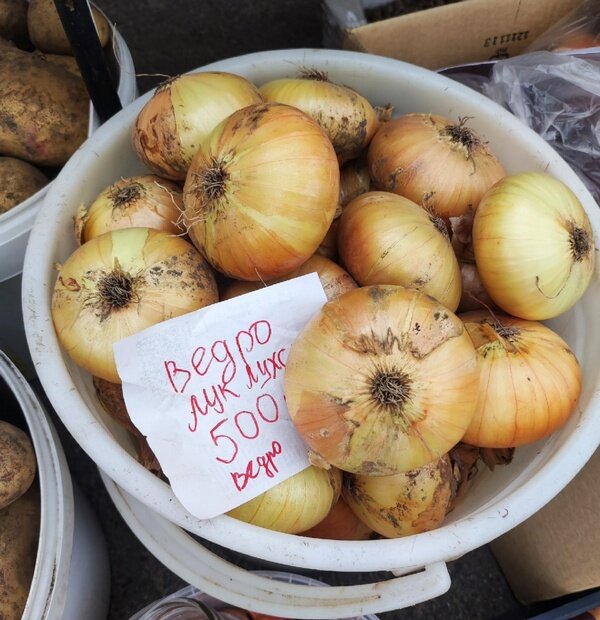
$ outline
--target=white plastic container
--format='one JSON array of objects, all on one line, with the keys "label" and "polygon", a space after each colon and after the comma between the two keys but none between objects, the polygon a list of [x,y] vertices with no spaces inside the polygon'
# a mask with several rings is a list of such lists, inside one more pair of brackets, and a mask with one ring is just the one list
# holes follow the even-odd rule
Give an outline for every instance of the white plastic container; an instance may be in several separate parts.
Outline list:
[{"label": "white plastic container", "polygon": [[22,375],[4,353],[0,350],[0,380],[6,384],[14,396],[24,417],[35,450],[39,480],[41,509],[40,528],[37,556],[29,595],[22,620],[105,620],[108,612],[110,580],[108,557],[104,539],[99,525],[81,493],[73,486],[65,457],[57,435],[36,395]]},{"label": "white plastic container", "polygon": [[[345,616],[397,609],[402,603],[401,589],[421,591],[424,600],[439,595],[450,586],[445,563],[491,541],[530,516],[550,500],[572,479],[600,443],[600,330],[596,329],[600,299],[600,281],[596,273],[585,295],[571,310],[549,324],[571,345],[583,368],[583,384],[579,407],[564,427],[545,440],[517,450],[512,464],[478,475],[460,505],[450,514],[445,524],[433,531],[394,540],[352,541],[328,541],[272,532],[224,516],[200,521],[184,509],[168,485],[143,468],[133,456],[134,449],[125,432],[109,419],[96,399],[90,376],[62,354],[52,324],[49,304],[55,279],[54,264],[63,260],[75,249],[70,231],[74,212],[81,201],[91,200],[98,191],[121,176],[138,174],[145,170],[132,151],[130,136],[132,124],[150,94],[146,94],[102,126],[65,167],[48,196],[45,207],[35,224],[25,261],[23,299],[25,326],[31,354],[46,392],[65,425],[99,467],[131,496],[173,523],[208,540],[258,558],[293,567],[348,572],[390,570],[403,577],[353,592],[352,587],[329,589],[324,598],[351,601],[357,606],[353,614],[346,608]],[[273,78],[293,75],[302,67],[313,67],[327,72],[332,80],[353,86],[376,105],[391,103],[398,114],[414,111],[437,113],[451,118],[470,117],[469,125],[484,136],[510,173],[528,170],[545,170],[564,182],[576,193],[588,214],[598,243],[600,210],[572,169],[536,134],[491,100],[439,74],[392,59],[353,52],[322,50],[290,50],[259,53],[214,63],[203,68],[239,73],[259,85]],[[333,605],[304,609],[296,618],[340,617]]]},{"label": "white plastic container", "polygon": [[[21,275],[27,243],[35,218],[54,183],[53,181],[21,203],[0,216],[0,300],[0,347],[8,353],[12,359],[17,360],[20,366],[29,370],[30,362],[21,315],[20,304]],[[119,81],[117,92],[124,107],[135,99],[138,93],[134,65],[130,52],[123,38],[117,30],[112,29],[107,56],[109,63],[118,68]],[[100,126],[98,117],[91,103],[88,129],[88,136]],[[34,374],[28,371],[28,376]]]},{"label": "white plastic container", "polygon": [[[226,603],[212,596],[193,586],[187,586],[150,604],[133,615],[129,620],[180,620],[178,613],[187,620],[209,620],[213,611],[218,620],[237,620],[227,610],[232,607],[231,603]],[[278,571],[272,571],[258,570],[250,573],[270,580],[305,587],[326,587],[325,583],[303,575]],[[365,616],[341,619],[339,620],[379,620],[375,615]],[[107,478],[108,484],[112,490],[116,490],[114,483]],[[297,607],[293,607],[290,612],[295,613]]]}]

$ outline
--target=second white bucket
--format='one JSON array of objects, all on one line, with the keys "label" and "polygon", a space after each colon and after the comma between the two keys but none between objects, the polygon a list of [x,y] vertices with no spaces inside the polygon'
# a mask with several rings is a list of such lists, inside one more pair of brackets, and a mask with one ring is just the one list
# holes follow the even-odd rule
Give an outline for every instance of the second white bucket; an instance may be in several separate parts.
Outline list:
[{"label": "second white bucket", "polygon": [[283,618],[306,619],[319,619],[374,620],[369,614],[408,607],[445,593],[450,588],[450,579],[444,562],[431,564],[419,572],[373,583],[343,586],[310,585],[274,580],[256,572],[239,567],[206,548],[186,531],[147,507],[125,491],[100,470],[100,475],[111,498],[121,516],[138,539],[163,565],[189,584],[219,600],[244,609]]},{"label": "second white bucket", "polygon": [[[107,549],[100,527],[85,499],[72,482],[66,459],[55,430],[39,400],[26,380],[4,353],[0,350],[0,383],[4,383],[14,399],[15,409],[22,414],[35,450],[40,491],[41,512],[37,556],[28,599],[21,620],[106,620],[109,603],[110,575]],[[3,407],[6,412],[11,406],[4,397]]]}]

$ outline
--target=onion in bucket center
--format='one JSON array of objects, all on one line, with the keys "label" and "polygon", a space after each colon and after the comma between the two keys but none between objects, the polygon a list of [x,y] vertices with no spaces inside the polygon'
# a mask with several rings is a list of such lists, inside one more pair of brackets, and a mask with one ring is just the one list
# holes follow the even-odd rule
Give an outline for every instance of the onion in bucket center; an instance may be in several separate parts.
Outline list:
[{"label": "onion in bucket center", "polygon": [[202,144],[191,164],[184,187],[184,218],[190,237],[196,246],[216,269],[228,276],[243,280],[265,280],[281,276],[298,267],[314,253],[324,237],[334,217],[339,197],[339,168],[334,148],[325,133],[315,121],[296,108],[281,104],[272,103],[249,106],[233,114],[216,128]]},{"label": "onion in bucket center", "polygon": [[312,462],[333,465],[345,471],[361,474],[385,475],[408,471],[440,457],[461,440],[475,412],[479,381],[475,349],[460,319],[444,306],[426,294],[398,286],[374,285],[353,290],[326,304],[298,336],[290,349],[284,381],[287,406],[295,426],[312,451]]}]

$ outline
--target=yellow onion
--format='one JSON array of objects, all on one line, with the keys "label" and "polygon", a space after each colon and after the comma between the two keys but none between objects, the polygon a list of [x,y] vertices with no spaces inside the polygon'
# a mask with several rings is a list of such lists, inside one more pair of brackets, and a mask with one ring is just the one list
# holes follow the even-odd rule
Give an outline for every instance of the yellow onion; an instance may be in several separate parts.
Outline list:
[{"label": "yellow onion", "polygon": [[302,533],[303,536],[315,538],[337,540],[367,540],[371,538],[373,534],[373,530],[368,526],[362,522],[350,508],[341,495],[337,502],[324,519],[308,530]]},{"label": "yellow onion", "polygon": [[327,299],[332,300],[345,292],[356,288],[357,284],[345,270],[334,262],[323,256],[315,254],[297,269],[283,277],[263,283],[233,280],[226,284],[220,297],[223,300],[238,296],[261,288],[273,284],[311,273],[316,272],[318,275]]},{"label": "yellow onion", "polygon": [[245,280],[267,280],[281,276],[300,266],[315,252],[333,220],[339,195],[339,167],[330,141],[316,122],[299,110],[290,106],[272,103],[247,107],[233,114],[213,131],[202,144],[192,162],[184,187],[184,222],[194,244],[217,270],[230,277]]},{"label": "yellow onion", "polygon": [[300,472],[274,486],[258,496],[226,513],[239,520],[279,532],[296,533],[302,532],[322,521],[336,503],[340,495],[342,478],[341,472],[334,468],[326,470],[311,465]]},{"label": "yellow onion", "polygon": [[585,292],[593,274],[595,259],[595,249],[593,233],[588,217],[577,197],[564,183],[547,173],[531,172],[506,176],[485,194],[475,215],[473,226],[473,245],[476,263],[483,285],[497,305],[509,314],[532,320],[543,320],[558,316],[573,306]]},{"label": "yellow onion", "polygon": [[132,227],[143,227],[156,229],[175,234],[180,234],[184,231],[178,223],[181,218],[183,205],[181,188],[175,183],[154,175],[142,175],[122,179],[112,184],[100,193],[88,207],[83,204],[76,215],[75,226],[77,240],[82,243],[111,230]]},{"label": "yellow onion", "polygon": [[409,471],[439,457],[460,441],[475,411],[479,380],[475,349],[462,323],[453,313],[426,294],[398,286],[377,285],[354,289],[326,304],[304,328],[290,347],[284,378],[284,391],[289,412],[296,428],[312,451],[311,458],[315,464],[329,463],[345,471],[373,475],[385,475]]},{"label": "yellow onion", "polygon": [[496,305],[483,285],[476,266],[475,262],[459,261],[461,277],[461,297],[459,302],[458,311],[463,312],[486,309],[495,309]]},{"label": "yellow onion", "polygon": [[497,181],[505,175],[504,169],[483,138],[466,125],[466,118],[455,122],[440,116],[431,114],[415,113],[402,116],[382,124],[370,144],[368,154],[370,174],[376,188],[400,194],[419,204],[425,204],[439,216],[447,219],[476,209],[483,194]]},{"label": "yellow onion", "polygon": [[307,114],[320,124],[327,134],[333,145],[339,161],[343,163],[358,156],[371,140],[379,124],[376,111],[366,99],[351,88],[330,82],[326,73],[318,70],[309,69],[302,72],[299,78],[282,78],[271,81],[260,87],[260,91],[266,101],[282,103],[296,107]]},{"label": "yellow onion", "polygon": [[138,156],[151,171],[163,177],[175,180],[184,180],[191,161],[201,141],[226,117],[243,107],[261,102],[262,97],[255,86],[243,77],[225,72],[199,72],[176,76],[159,86],[140,112],[133,129],[133,146]]},{"label": "yellow onion", "polygon": [[126,429],[133,440],[135,444],[138,461],[147,469],[159,477],[164,478],[164,474],[156,456],[150,447],[146,438],[137,428],[130,419],[123,395],[122,385],[109,382],[98,377],[93,377],[93,383],[97,397],[100,403],[109,416],[113,419],[122,427]]},{"label": "yellow onion", "polygon": [[369,174],[366,152],[364,155],[347,163],[340,168],[340,191],[339,203],[342,208],[356,197],[370,190],[371,180]]},{"label": "yellow onion", "polygon": [[560,336],[541,323],[483,311],[477,311],[459,315],[476,348],[480,377],[478,400],[474,416],[464,436],[464,442],[476,446],[496,448],[509,448],[531,443],[547,436],[563,425],[575,409],[581,389],[581,370],[574,353]]},{"label": "yellow onion", "polygon": [[459,266],[445,230],[444,223],[430,215],[425,209],[408,199],[389,192],[368,192],[357,197],[343,209],[338,230],[338,249],[341,261],[359,285],[384,284],[394,284],[416,289],[431,295],[451,310],[456,310],[461,294],[461,282]]},{"label": "yellow onion", "polygon": [[376,476],[345,474],[342,493],[344,499],[362,522],[386,538],[396,538],[432,530],[440,526],[443,522],[450,507],[452,498],[453,476],[452,466],[448,454],[409,472],[386,476]]},{"label": "yellow onion", "polygon": [[344,206],[348,204],[352,199],[363,193],[369,191],[370,185],[370,179],[367,166],[366,157],[360,157],[340,167],[340,190],[339,203],[332,223],[317,251],[317,253],[334,261],[338,259],[337,237],[340,217]]},{"label": "yellow onion", "polygon": [[105,233],[78,247],[60,267],[52,298],[52,316],[58,339],[63,349],[75,363],[92,374],[113,383],[121,383],[114,361],[113,343],[162,321],[193,311],[218,301],[216,283],[212,271],[194,247],[182,238],[147,228],[126,228]]}]

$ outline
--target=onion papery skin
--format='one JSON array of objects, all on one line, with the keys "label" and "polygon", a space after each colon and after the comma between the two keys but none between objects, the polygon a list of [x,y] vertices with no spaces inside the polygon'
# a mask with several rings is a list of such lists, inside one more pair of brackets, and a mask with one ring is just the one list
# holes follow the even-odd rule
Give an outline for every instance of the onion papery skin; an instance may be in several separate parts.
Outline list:
[{"label": "onion papery skin", "polygon": [[363,149],[369,144],[379,125],[376,111],[366,99],[351,88],[329,82],[324,74],[315,72],[316,79],[306,78],[284,78],[271,81],[261,86],[259,90],[266,101],[287,104],[298,108],[315,120],[326,132],[334,147],[340,164],[344,163],[359,156]]},{"label": "onion papery skin", "polygon": [[476,348],[480,377],[480,387],[476,412],[464,436],[464,442],[480,447],[501,448],[517,447],[546,437],[562,426],[575,410],[581,389],[581,370],[575,355],[561,337],[542,323],[484,311],[476,311],[459,315]]},{"label": "onion papery skin", "polygon": [[263,283],[233,280],[226,284],[220,297],[223,300],[254,291],[266,286],[316,272],[319,278],[328,301],[336,298],[347,291],[357,288],[357,285],[348,272],[334,262],[316,253],[297,269],[283,277]]},{"label": "onion papery skin", "polygon": [[246,106],[259,103],[263,100],[255,85],[240,76],[224,72],[199,72],[176,76],[158,87],[151,98],[140,111],[133,129],[132,140],[137,155],[146,166],[157,175],[174,180],[183,181],[193,157],[203,139],[222,121],[231,114]]},{"label": "onion papery skin", "polygon": [[453,312],[458,306],[461,294],[461,280],[459,264],[448,239],[425,210],[407,198],[388,192],[368,192],[357,197],[343,209],[338,229],[338,249],[341,263],[361,286],[376,284],[395,284],[422,291],[434,297]]},{"label": "onion papery skin", "polygon": [[297,430],[312,451],[311,457],[314,464],[329,463],[347,472],[371,475],[387,475],[409,471],[442,456],[461,439],[475,411],[479,381],[475,349],[462,323],[453,313],[426,294],[398,286],[377,285],[358,288],[326,303],[300,333],[290,348],[284,378],[284,388],[288,410]]},{"label": "onion papery skin", "polygon": [[444,521],[451,504],[453,479],[452,466],[448,455],[443,455],[441,458],[409,472],[387,476],[345,475],[342,493],[344,499],[360,520],[379,534],[387,538],[396,538],[432,530],[440,526]]},{"label": "onion papery skin", "polygon": [[503,179],[486,193],[475,215],[473,226],[473,244],[475,259],[482,283],[496,304],[508,314],[531,320],[543,320],[558,316],[573,306],[585,292],[593,274],[595,262],[595,246],[593,232],[587,215],[574,193],[562,182],[547,173],[530,172],[512,175]]},{"label": "onion papery skin", "polygon": [[342,473],[333,467],[327,470],[310,465],[299,473],[281,482],[258,496],[227,512],[229,516],[254,525],[275,531],[296,534],[311,528],[325,518],[340,497],[342,480]]},{"label": "onion papery skin", "polygon": [[76,216],[76,235],[81,244],[109,231],[123,228],[138,227],[152,228],[174,234],[182,234],[183,230],[179,223],[182,216],[183,204],[181,187],[174,182],[155,175],[142,175],[118,180],[101,192],[87,208],[83,208]]},{"label": "onion papery skin", "polygon": [[[77,248],[60,268],[52,298],[52,316],[58,340],[64,350],[77,365],[94,375],[112,383],[121,383],[114,361],[113,343],[138,332],[147,327],[198,309],[218,301],[216,282],[211,268],[188,241],[161,231],[144,228],[128,228],[112,231],[95,238]],[[121,283],[126,280],[127,296],[117,296],[119,305],[115,305],[116,287],[111,282]],[[106,290],[110,291],[112,306],[106,299]]]},{"label": "onion papery skin", "polygon": [[459,216],[476,209],[483,194],[495,183],[506,174],[504,168],[483,139],[472,131],[472,138],[467,139],[468,147],[461,141],[456,141],[452,136],[466,128],[460,121],[456,123],[438,115],[415,113],[402,116],[382,124],[372,140],[368,152],[369,171],[375,188],[400,194],[421,205],[425,205],[444,219]]},{"label": "onion papery skin", "polygon": [[334,540],[367,540],[371,538],[373,534],[373,530],[359,519],[341,495],[337,502],[325,518],[316,525],[301,534],[304,536],[315,538]]},{"label": "onion papery skin", "polygon": [[335,215],[339,193],[339,166],[331,143],[317,123],[298,109],[286,105],[270,103],[248,107],[233,114],[217,128],[201,146],[193,160],[184,187],[184,223],[194,244],[211,264],[224,275],[241,280],[269,280],[286,274],[297,268],[313,254],[323,239]]}]

